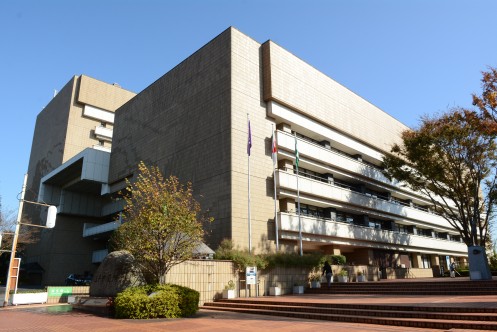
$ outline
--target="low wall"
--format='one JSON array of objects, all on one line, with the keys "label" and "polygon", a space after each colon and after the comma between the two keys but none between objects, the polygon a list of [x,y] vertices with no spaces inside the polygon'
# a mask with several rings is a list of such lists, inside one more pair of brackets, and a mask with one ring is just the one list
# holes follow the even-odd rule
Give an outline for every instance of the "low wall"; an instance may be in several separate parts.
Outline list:
[{"label": "low wall", "polygon": [[[281,294],[292,294],[294,285],[302,285],[309,288],[309,276],[311,271],[307,268],[287,267],[278,267],[257,272],[258,284],[245,288],[245,273],[236,273],[233,261],[207,260],[190,260],[174,266],[166,276],[166,282],[185,286],[199,291],[200,295],[199,305],[221,298],[224,287],[232,280],[236,286],[235,294],[239,297],[252,297],[269,295],[269,287],[278,286],[281,290]],[[334,282],[337,282],[337,276],[343,269],[347,270],[350,282],[356,282],[358,273],[362,273],[368,281],[378,281],[381,277],[389,279],[422,278],[433,277],[432,269],[417,269],[413,268],[405,269],[398,269],[388,268],[383,270],[386,275],[380,275],[379,267],[369,266],[341,266],[333,265]],[[63,286],[59,287],[48,287],[48,303],[67,303],[69,296],[84,296],[89,294],[89,286]]]},{"label": "low wall", "polygon": [[222,292],[224,288],[230,280],[234,281],[237,287],[237,293],[239,284],[237,275],[235,272],[233,261],[209,260],[190,260],[177,265],[172,268],[166,276],[166,282],[188,287],[200,292],[200,306],[205,302],[209,302],[222,297]]},{"label": "low wall", "polygon": [[48,298],[47,303],[49,304],[62,303],[68,303],[69,296],[89,296],[89,286],[49,286],[47,289],[48,294]]}]

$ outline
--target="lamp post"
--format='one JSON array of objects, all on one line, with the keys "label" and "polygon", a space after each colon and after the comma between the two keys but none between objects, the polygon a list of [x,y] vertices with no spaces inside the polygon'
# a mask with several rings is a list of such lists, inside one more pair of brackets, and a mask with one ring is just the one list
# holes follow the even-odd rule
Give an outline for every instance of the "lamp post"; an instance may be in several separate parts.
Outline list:
[{"label": "lamp post", "polygon": [[[25,174],[22,189],[21,195],[19,203],[19,208],[16,221],[16,225],[13,240],[9,265],[7,275],[5,294],[3,306],[7,306],[9,298],[11,285],[12,282],[11,277],[11,270],[14,264],[20,227],[22,225],[38,227],[45,228],[53,228],[55,225],[55,221],[57,210],[55,206],[51,206],[47,204],[35,202],[25,201],[24,198],[26,189],[28,174]],[[37,225],[21,223],[22,217],[22,213],[24,202],[38,205],[47,206],[49,207],[47,217],[46,226]]]}]

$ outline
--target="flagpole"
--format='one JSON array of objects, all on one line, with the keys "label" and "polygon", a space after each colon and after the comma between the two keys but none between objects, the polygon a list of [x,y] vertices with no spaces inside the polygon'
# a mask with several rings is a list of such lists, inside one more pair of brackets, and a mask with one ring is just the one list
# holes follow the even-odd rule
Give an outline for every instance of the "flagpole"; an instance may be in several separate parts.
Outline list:
[{"label": "flagpole", "polygon": [[276,132],[274,131],[274,127],[272,124],[272,132],[273,136],[272,143],[272,151],[273,163],[274,195],[274,203],[275,223],[275,227],[276,251],[279,251],[279,243],[278,228],[277,203],[276,182],[276,169],[275,165],[277,161],[276,139]]},{"label": "flagpole", "polygon": [[299,232],[299,240],[300,256],[303,256],[302,232],[301,214],[300,209],[300,202],[299,181],[299,155],[297,147],[297,141],[296,132],[294,132],[295,144],[295,160],[296,168],[297,188],[297,208],[298,212]]},{"label": "flagpole", "polygon": [[252,145],[251,138],[251,132],[249,115],[247,112],[248,128],[248,141],[247,145],[248,163],[248,239],[249,243],[248,248],[249,253],[251,253],[252,244],[251,235],[251,210],[250,189],[250,150]]}]

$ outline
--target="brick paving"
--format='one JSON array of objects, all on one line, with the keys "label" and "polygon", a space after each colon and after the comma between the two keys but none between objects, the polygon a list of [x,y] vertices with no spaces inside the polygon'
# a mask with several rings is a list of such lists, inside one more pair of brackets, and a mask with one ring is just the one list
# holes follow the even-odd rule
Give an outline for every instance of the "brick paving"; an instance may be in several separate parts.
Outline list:
[{"label": "brick paving", "polygon": [[[380,331],[393,332],[397,331],[416,332],[445,331],[458,332],[467,331],[458,329],[444,330],[401,327],[366,324],[323,321],[290,318],[205,310],[200,310],[193,318],[177,319],[131,320],[120,320],[96,316],[82,312],[72,311],[70,305],[30,305],[0,308],[0,332],[26,332],[33,331],[40,332],[69,331],[113,332],[128,331],[234,331],[289,331],[332,330],[336,332],[371,332]],[[354,303],[432,306],[436,307],[453,306],[488,308],[497,308],[497,296],[392,296],[370,295],[346,295],[315,294],[311,295],[294,295],[274,297],[259,297],[258,300],[287,302],[289,301],[333,303]]]}]

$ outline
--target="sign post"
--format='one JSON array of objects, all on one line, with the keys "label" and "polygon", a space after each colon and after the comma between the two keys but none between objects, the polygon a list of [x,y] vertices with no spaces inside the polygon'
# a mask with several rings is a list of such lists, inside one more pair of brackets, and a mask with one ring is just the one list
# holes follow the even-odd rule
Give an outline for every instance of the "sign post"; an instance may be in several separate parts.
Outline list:
[{"label": "sign post", "polygon": [[[257,283],[257,267],[246,267],[246,292],[245,294],[247,298],[248,296],[248,291],[249,285],[256,285]],[[258,295],[258,288],[256,288],[256,298]]]}]

